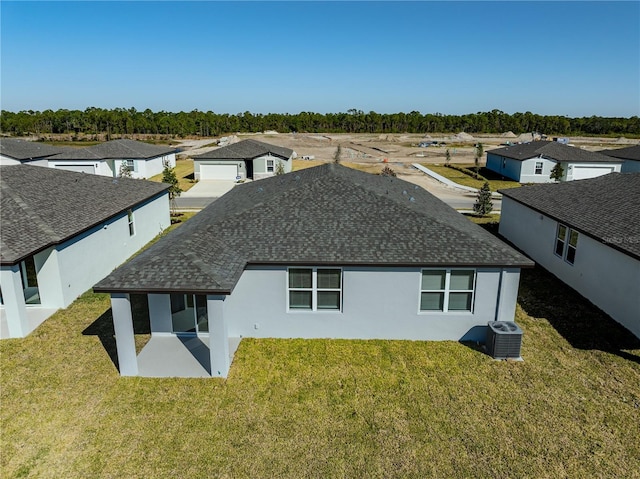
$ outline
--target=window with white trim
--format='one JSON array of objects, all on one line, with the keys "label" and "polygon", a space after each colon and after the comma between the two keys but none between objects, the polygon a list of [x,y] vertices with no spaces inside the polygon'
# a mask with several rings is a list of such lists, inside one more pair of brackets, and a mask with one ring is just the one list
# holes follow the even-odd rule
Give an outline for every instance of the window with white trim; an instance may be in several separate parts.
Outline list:
[{"label": "window with white trim", "polygon": [[558,224],[555,247],[555,254],[563,259],[570,264],[574,264],[576,255],[579,233],[560,223]]},{"label": "window with white trim", "polygon": [[274,172],[274,160],[272,159],[267,159],[266,162],[266,166],[267,172]]},{"label": "window with white trim", "polygon": [[326,268],[307,267],[303,268],[288,268],[288,311],[341,311],[342,299],[342,270],[338,268]]},{"label": "window with white trim", "polygon": [[129,170],[129,171],[133,172],[137,172],[136,163],[134,160],[130,159],[128,160],[124,160],[124,162]]},{"label": "window with white trim", "polygon": [[473,308],[475,287],[475,281],[476,271],[467,269],[426,269],[422,271],[420,297],[420,312],[472,312]]},{"label": "window with white trim", "polygon": [[536,162],[535,165],[535,174],[538,175],[542,175],[543,173],[543,162]]},{"label": "window with white trim", "polygon": [[129,209],[127,212],[129,233],[131,237],[135,234],[134,215],[132,209]]}]

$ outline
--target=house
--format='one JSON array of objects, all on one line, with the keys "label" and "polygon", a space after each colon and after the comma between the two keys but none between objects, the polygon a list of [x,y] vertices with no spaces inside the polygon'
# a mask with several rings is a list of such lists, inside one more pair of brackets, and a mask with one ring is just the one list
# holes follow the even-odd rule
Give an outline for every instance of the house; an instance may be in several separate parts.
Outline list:
[{"label": "house", "polygon": [[[110,293],[120,369],[122,375],[189,375],[173,368],[179,350],[159,347],[173,335],[198,346],[200,361],[211,369],[205,375],[226,377],[233,348],[242,337],[440,340],[484,340],[488,320],[514,320],[520,268],[534,266],[531,261],[418,186],[396,178],[373,175],[332,163],[237,186],[187,222],[98,283],[93,291]],[[133,293],[147,295],[152,338],[136,358],[130,299]]]},{"label": "house", "polygon": [[194,176],[196,180],[226,180],[249,179],[259,179],[275,175],[279,164],[282,167],[284,173],[292,171],[292,161],[296,155],[294,151],[288,148],[273,145],[252,139],[248,139],[201,154],[193,157],[194,163]]},{"label": "house", "polygon": [[612,174],[596,178],[559,184],[537,185],[499,191],[503,194],[499,232],[535,261],[555,275],[640,338],[640,173]]},{"label": "house", "polygon": [[613,172],[620,172],[623,160],[552,141],[535,141],[487,151],[487,159],[486,168],[503,176],[522,183],[543,183],[554,182],[550,178],[551,171],[557,163],[561,163],[564,173],[562,181],[569,181],[596,177]]},{"label": "house", "polygon": [[0,165],[7,165],[28,164],[38,166],[48,166],[48,158],[62,152],[61,148],[41,143],[21,139],[7,138],[2,138],[0,141]]},{"label": "house", "polygon": [[173,147],[155,145],[128,139],[118,139],[92,146],[81,148],[67,147],[55,155],[48,157],[48,167],[105,176],[116,177],[120,176],[122,163],[127,165],[133,178],[149,178],[163,172],[165,162],[174,168],[176,159],[175,155],[176,151]]},{"label": "house", "polygon": [[618,149],[601,150],[599,153],[618,159],[623,160],[621,172],[625,173],[630,172],[640,172],[640,144],[632,146]]},{"label": "house", "polygon": [[0,285],[1,295],[0,316],[0,337],[24,337],[58,309],[67,307],[78,297],[158,234],[170,224],[169,216],[168,185],[124,178],[116,179],[25,165],[0,166],[0,180],[2,204],[0,211]]}]

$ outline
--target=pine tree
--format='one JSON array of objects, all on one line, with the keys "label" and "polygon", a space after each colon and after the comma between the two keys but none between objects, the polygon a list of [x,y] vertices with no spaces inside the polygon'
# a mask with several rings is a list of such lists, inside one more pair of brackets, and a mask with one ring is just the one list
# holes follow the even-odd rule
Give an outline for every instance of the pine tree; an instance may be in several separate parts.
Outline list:
[{"label": "pine tree", "polygon": [[283,166],[282,162],[278,161],[276,165],[274,174],[278,176],[281,175],[285,174],[284,166]]},{"label": "pine tree", "polygon": [[485,216],[489,214],[493,209],[491,190],[488,182],[485,182],[482,187],[478,192],[476,201],[473,207],[474,212],[479,216]]},{"label": "pine tree", "polygon": [[449,149],[446,149],[445,156],[445,166],[450,166],[451,158],[451,154]]},{"label": "pine tree", "polygon": [[561,164],[562,163],[556,163],[550,173],[550,179],[555,180],[553,181],[557,182],[561,181],[564,175],[564,170]]},{"label": "pine tree", "polygon": [[483,147],[482,143],[478,143],[476,146],[475,155],[475,159],[474,164],[475,162],[475,167],[476,179],[478,179],[479,167],[479,163],[480,159],[483,155]]},{"label": "pine tree", "polygon": [[333,160],[334,158],[334,163],[338,164],[341,160],[342,150],[341,145],[338,145],[334,154]]},{"label": "pine tree", "polygon": [[175,173],[175,169],[171,167],[168,161],[164,161],[163,164],[164,167],[162,175],[162,182],[170,185],[168,190],[170,203],[173,214],[176,208],[175,202],[175,198],[179,197],[183,189],[180,188],[178,179]]},{"label": "pine tree", "polygon": [[131,170],[126,161],[122,161],[120,165],[119,172],[119,176],[122,177],[130,178],[132,177]]},{"label": "pine tree", "polygon": [[395,177],[397,176],[394,170],[387,165],[385,165],[385,167],[381,170],[380,175],[382,176]]}]

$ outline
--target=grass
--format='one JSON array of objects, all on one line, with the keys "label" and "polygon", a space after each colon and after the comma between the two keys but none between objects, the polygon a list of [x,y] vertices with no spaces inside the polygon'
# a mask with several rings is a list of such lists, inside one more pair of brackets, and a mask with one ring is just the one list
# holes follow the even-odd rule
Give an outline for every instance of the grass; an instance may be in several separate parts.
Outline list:
[{"label": "grass", "polygon": [[[194,167],[192,159],[178,159],[176,161],[175,172],[179,182],[179,185],[183,192],[188,190],[195,184],[194,177]],[[162,173],[149,178],[150,181],[162,182]]]},{"label": "grass", "polygon": [[[494,361],[472,345],[448,342],[243,339],[227,380],[122,378],[117,373],[108,295],[86,293],[69,308],[55,314],[27,338],[0,341],[1,401],[0,416],[2,477],[412,477],[640,477],[640,345],[627,332],[544,270],[523,270],[516,319],[523,329],[523,362]],[[140,336],[148,335],[148,325],[136,324]]]},{"label": "grass", "polygon": [[[462,172],[440,165],[422,163],[422,165],[439,174],[461,185],[477,188],[481,188],[485,182],[481,180],[477,180],[470,176]],[[495,173],[481,166],[479,174],[488,179],[492,191],[496,191],[502,189],[512,188],[522,186],[518,182],[510,180],[503,180]],[[466,164],[459,164],[459,166],[473,170],[474,166]]]}]

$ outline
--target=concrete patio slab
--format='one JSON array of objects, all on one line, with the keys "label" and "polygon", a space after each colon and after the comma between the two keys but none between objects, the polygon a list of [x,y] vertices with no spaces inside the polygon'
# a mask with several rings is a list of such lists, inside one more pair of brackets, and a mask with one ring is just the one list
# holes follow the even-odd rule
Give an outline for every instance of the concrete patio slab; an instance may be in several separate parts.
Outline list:
[{"label": "concrete patio slab", "polygon": [[[35,330],[39,326],[59,309],[53,308],[33,307],[27,306],[28,334]],[[0,308],[0,339],[5,339],[9,338],[9,331],[6,316],[6,312],[4,308]]]}]

